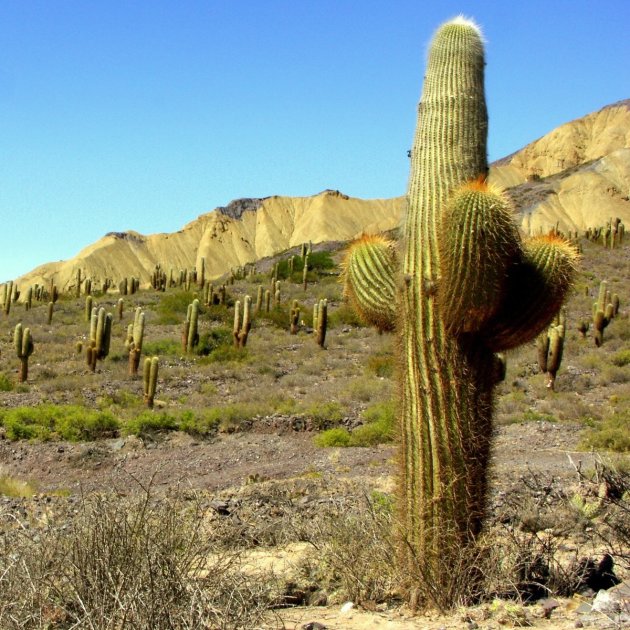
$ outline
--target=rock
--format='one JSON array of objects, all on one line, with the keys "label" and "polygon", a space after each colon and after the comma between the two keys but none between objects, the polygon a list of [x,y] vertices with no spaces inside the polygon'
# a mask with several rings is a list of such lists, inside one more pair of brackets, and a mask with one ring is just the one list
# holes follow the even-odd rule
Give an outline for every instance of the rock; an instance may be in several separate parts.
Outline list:
[{"label": "rock", "polygon": [[355,606],[353,602],[347,601],[349,602],[344,603],[341,608],[341,613],[345,614],[351,612],[354,608]]},{"label": "rock", "polygon": [[230,514],[229,505],[227,501],[218,500],[214,500],[210,502],[210,507],[214,510],[220,515],[226,516]]},{"label": "rock", "polygon": [[319,623],[320,622],[312,621],[301,626],[302,630],[327,630],[328,627],[323,624]]},{"label": "rock", "polygon": [[552,612],[561,605],[559,603],[557,600],[550,598],[540,601],[540,605],[542,609],[542,616],[546,619],[551,618]]},{"label": "rock", "polygon": [[600,590],[597,594],[592,605],[592,610],[606,614],[613,613],[630,613],[630,584],[622,583],[607,590]]}]

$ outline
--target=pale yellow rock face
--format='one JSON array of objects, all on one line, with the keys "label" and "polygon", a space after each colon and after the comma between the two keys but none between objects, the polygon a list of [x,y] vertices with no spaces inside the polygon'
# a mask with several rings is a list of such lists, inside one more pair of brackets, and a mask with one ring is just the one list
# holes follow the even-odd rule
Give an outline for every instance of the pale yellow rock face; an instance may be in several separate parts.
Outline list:
[{"label": "pale yellow rock face", "polygon": [[312,197],[271,197],[264,200],[258,210],[244,212],[240,219],[234,219],[217,211],[202,215],[175,233],[144,236],[134,232],[130,232],[108,235],[80,251],[76,257],[62,262],[44,264],[17,280],[20,286],[29,286],[36,283],[48,285],[52,279],[61,291],[71,290],[76,282],[76,270],[80,268],[84,277],[101,280],[108,276],[116,285],[124,277],[139,277],[142,285],[147,285],[157,262],[168,274],[171,267],[177,275],[181,269],[201,268],[201,257],[205,258],[206,279],[212,280],[228,272],[232,268],[275,254],[305,242],[315,243],[337,240],[350,240],[364,233],[376,233],[396,228],[403,213],[404,198],[366,200],[351,198],[335,191],[326,191]]},{"label": "pale yellow rock face", "polygon": [[491,168],[490,178],[492,182],[508,188],[530,181],[532,177],[549,178],[544,184],[552,191],[538,202],[526,207],[520,207],[521,225],[525,232],[535,233],[547,231],[558,224],[561,230],[582,230],[603,225],[612,217],[619,217],[626,225],[630,225],[630,138],[630,101],[609,106],[558,128]]}]

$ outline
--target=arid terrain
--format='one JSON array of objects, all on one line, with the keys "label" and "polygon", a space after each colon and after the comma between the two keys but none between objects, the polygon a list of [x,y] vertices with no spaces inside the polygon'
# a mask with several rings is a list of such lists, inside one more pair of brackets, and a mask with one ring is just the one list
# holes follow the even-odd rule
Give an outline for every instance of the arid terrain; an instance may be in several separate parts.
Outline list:
[{"label": "arid terrain", "polygon": [[[553,392],[538,368],[535,343],[508,354],[506,377],[498,390],[487,549],[478,559],[488,578],[479,602],[452,613],[421,616],[401,605],[396,586],[391,538],[396,469],[392,395],[395,390],[395,337],[363,326],[343,299],[339,276],[340,246],[313,247],[306,291],[301,271],[287,272],[288,257],[300,258],[300,247],[262,261],[227,286],[227,305],[200,306],[198,346],[190,353],[182,347],[182,327],[197,288],[170,287],[163,292],[145,288],[123,298],[123,318],[118,321],[118,292],[92,295],[93,305],[114,313],[109,354],[92,369],[85,363],[89,332],[85,295],[61,294],[49,324],[47,303],[13,304],[0,326],[0,521],[3,525],[0,610],[0,627],[69,628],[78,602],[103,616],[105,603],[85,600],[97,577],[64,569],[68,553],[133,557],[136,538],[123,526],[141,510],[149,523],[162,524],[146,536],[173,545],[173,531],[192,532],[188,547],[177,537],[176,549],[207,549],[205,558],[221,559],[202,574],[219,576],[209,587],[218,611],[205,626],[176,622],[158,627],[413,628],[494,628],[508,624],[545,628],[620,627],[628,617],[591,610],[595,591],[611,574],[596,567],[609,553],[615,562],[611,573],[628,584],[630,557],[628,546],[628,437],[630,389],[629,245],[610,250],[581,238],[583,258],[575,288],[566,307],[567,328],[564,354]],[[144,406],[142,376],[129,376],[125,336],[138,306],[146,314],[142,357],[157,355],[160,363],[154,409]],[[279,263],[280,303],[255,315],[246,348],[234,348],[232,333],[234,302],[268,287],[274,264]],[[620,311],[605,330],[603,346],[595,347],[591,329],[582,337],[577,324],[590,319],[602,279],[620,299]],[[13,345],[13,332],[18,321],[31,328],[34,344],[26,383],[17,383],[20,362]],[[328,300],[328,328],[324,348],[318,347],[312,327],[312,305],[322,297]],[[75,604],[56,598],[57,583],[44,571],[42,558],[68,580]],[[289,308],[298,299],[300,312],[297,334],[289,333]],[[37,588],[55,604],[37,603]],[[29,582],[15,591],[17,578]],[[9,552],[23,545],[17,557]]]}]

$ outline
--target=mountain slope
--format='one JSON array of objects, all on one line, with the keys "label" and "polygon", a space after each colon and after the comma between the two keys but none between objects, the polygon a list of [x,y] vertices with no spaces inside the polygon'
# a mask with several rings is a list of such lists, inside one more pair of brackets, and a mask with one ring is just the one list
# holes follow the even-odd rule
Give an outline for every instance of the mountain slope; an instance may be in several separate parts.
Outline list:
[{"label": "mountain slope", "polygon": [[238,200],[199,217],[175,233],[144,236],[135,232],[111,233],[80,251],[74,258],[62,262],[45,264],[18,279],[19,285],[48,284],[52,279],[62,291],[71,289],[75,282],[77,269],[81,269],[84,277],[99,279],[111,278],[116,282],[126,276],[139,277],[143,283],[149,282],[151,273],[158,262],[167,272],[172,268],[176,273],[181,269],[200,268],[201,258],[205,258],[206,278],[213,279],[225,274],[230,268],[254,261],[308,241],[315,243],[336,240],[349,240],[365,232],[381,232],[397,227],[403,208],[404,198],[365,200],[351,198],[336,191],[325,191],[310,197],[288,197],[276,196],[263,199]]}]

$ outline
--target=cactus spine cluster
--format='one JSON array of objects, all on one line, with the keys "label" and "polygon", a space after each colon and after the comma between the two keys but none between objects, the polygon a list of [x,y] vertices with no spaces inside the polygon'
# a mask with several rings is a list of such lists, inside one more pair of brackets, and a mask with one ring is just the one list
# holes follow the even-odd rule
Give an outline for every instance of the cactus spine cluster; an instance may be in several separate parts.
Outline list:
[{"label": "cactus spine cluster", "polygon": [[144,362],[143,369],[143,383],[144,399],[146,406],[153,409],[154,403],[154,399],[156,391],[159,365],[159,360],[157,356],[151,358],[147,357]]},{"label": "cactus spine cluster", "polygon": [[[422,580],[432,585],[435,605],[453,605],[450,594],[465,552],[472,546],[484,523],[492,425],[493,389],[499,377],[497,352],[529,342],[548,326],[562,304],[571,281],[577,256],[574,247],[553,234],[522,243],[502,194],[487,185],[487,114],[484,92],[484,54],[481,34],[474,24],[460,17],[439,28],[430,48],[413,149],[403,234],[401,276],[391,280],[398,289],[395,323],[400,335],[399,354],[400,399],[399,408],[400,457],[399,498],[400,548],[404,570],[412,588]],[[359,287],[349,287],[366,310],[371,307]],[[383,286],[383,277],[370,280]]]},{"label": "cactus spine cluster", "polygon": [[34,349],[34,345],[29,327],[23,328],[22,323],[18,323],[15,328],[14,333],[14,345],[17,356],[21,360],[21,365],[18,380],[21,382],[26,382],[28,377],[28,360]]}]

